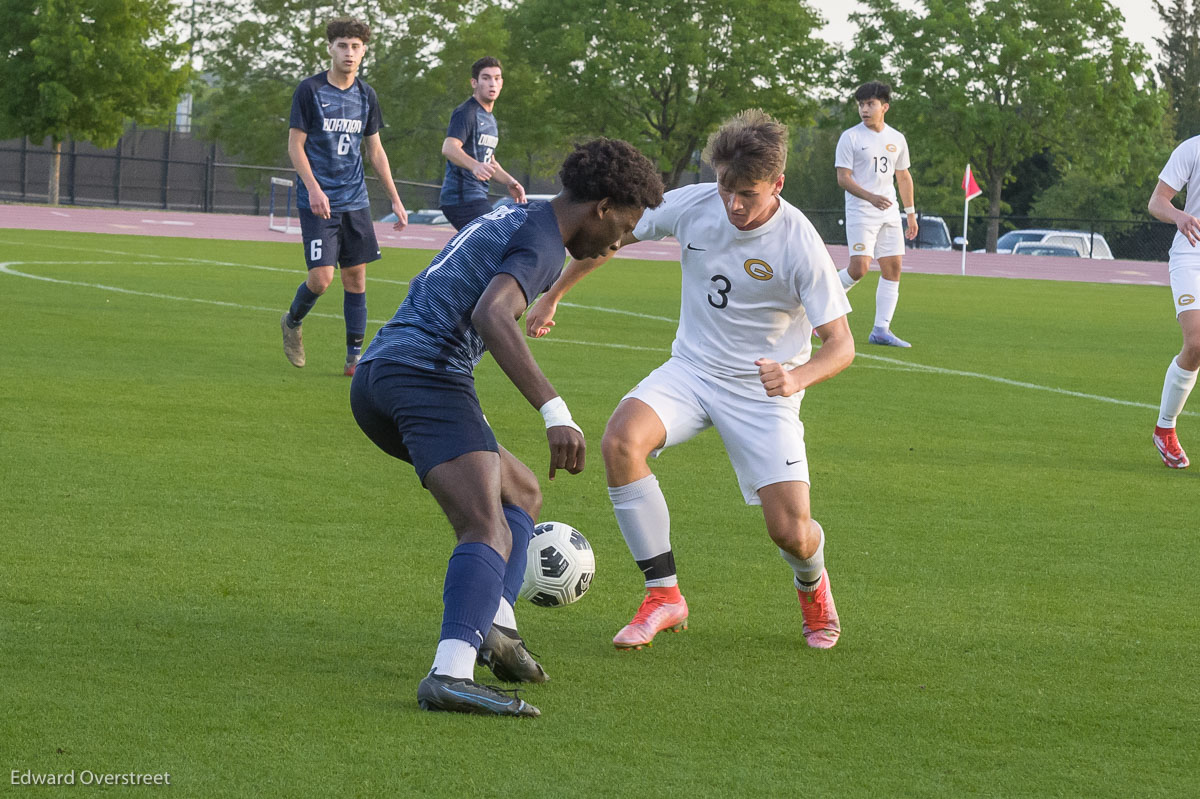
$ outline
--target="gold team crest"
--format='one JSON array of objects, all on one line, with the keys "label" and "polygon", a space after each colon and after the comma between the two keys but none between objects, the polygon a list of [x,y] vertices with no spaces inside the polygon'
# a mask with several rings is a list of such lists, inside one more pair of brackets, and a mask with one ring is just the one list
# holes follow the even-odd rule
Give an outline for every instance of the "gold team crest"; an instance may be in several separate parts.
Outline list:
[{"label": "gold team crest", "polygon": [[744,266],[745,272],[755,279],[763,281],[770,280],[773,276],[773,268],[764,261],[757,259],[750,259],[745,262]]}]

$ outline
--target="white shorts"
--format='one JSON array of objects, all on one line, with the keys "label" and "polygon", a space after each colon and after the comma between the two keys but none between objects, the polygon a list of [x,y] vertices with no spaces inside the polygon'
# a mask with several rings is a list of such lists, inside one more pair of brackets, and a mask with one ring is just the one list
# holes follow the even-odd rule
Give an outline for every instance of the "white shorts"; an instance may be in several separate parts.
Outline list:
[{"label": "white shorts", "polygon": [[864,256],[877,259],[894,256],[902,256],[904,252],[904,240],[902,228],[898,217],[893,220],[865,219],[847,216],[846,221],[847,240],[851,257]]},{"label": "white shorts", "polygon": [[[799,416],[799,397],[768,397],[764,389],[761,399],[752,399],[732,391],[719,380],[676,358],[671,358],[643,380],[626,395],[644,402],[656,413],[666,429],[666,448],[685,442],[711,426],[716,428],[722,439],[747,505],[762,505],[757,493],[764,486],[788,481],[810,482],[804,438],[804,428]],[[657,458],[661,449],[651,453]]]},{"label": "white shorts", "polygon": [[1184,311],[1193,310],[1200,310],[1200,304],[1196,303],[1200,295],[1200,256],[1192,256],[1171,256],[1169,278],[1177,316]]}]

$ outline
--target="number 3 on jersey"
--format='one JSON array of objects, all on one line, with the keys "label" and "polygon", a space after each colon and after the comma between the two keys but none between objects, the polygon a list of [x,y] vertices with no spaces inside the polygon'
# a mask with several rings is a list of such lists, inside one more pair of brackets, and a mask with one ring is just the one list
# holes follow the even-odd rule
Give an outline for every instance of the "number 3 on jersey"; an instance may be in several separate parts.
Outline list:
[{"label": "number 3 on jersey", "polygon": [[732,287],[731,281],[725,276],[720,274],[716,274],[710,279],[720,287],[714,287],[716,292],[716,298],[711,294],[707,295],[708,302],[715,308],[722,309],[726,307],[728,303],[728,294]]}]

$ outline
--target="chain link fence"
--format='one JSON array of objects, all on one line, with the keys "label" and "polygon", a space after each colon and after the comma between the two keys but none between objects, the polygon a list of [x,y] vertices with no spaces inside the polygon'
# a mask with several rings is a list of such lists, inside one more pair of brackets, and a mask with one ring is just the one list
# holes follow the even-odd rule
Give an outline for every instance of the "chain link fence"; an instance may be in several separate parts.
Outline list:
[{"label": "chain link fence", "polygon": [[[100,149],[87,142],[64,142],[60,178],[60,202],[69,205],[104,206],[265,215],[268,211],[271,177],[295,178],[291,168],[240,164],[230,161],[218,146],[174,129],[141,129],[134,126],[111,149]],[[1000,217],[1000,233],[1026,229],[1073,230],[1102,235],[1115,259],[1165,261],[1175,232],[1174,226],[1148,218],[1128,220],[1048,218],[1024,216]],[[0,142],[0,201],[47,202],[52,156],[50,142],[34,143],[26,138]],[[962,235],[962,212],[921,213],[918,247],[951,248],[953,239]],[[846,244],[844,209],[803,209],[828,244]],[[409,211],[438,207],[439,185],[432,183],[396,180],[399,195]],[[373,217],[379,219],[392,210],[378,179],[368,174],[367,181]],[[971,216],[968,222],[969,249],[983,249],[989,217]]]}]

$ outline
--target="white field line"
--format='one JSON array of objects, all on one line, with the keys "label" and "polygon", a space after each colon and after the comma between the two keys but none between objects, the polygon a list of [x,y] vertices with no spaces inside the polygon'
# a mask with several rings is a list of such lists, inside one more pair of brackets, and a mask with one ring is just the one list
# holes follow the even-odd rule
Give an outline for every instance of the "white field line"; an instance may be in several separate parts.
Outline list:
[{"label": "white field line", "polygon": [[[982,380],[1018,388],[1048,392],[1070,397],[1142,409],[1157,410],[1159,406],[1151,403],[1136,402],[1027,382],[981,373],[913,363],[889,357],[858,352],[855,357],[879,362],[894,368]],[[245,310],[278,312],[280,308],[270,308],[231,302],[147,292],[93,283],[60,279],[24,273],[11,267],[27,265],[83,265],[88,264],[107,265],[124,264],[128,262],[102,261],[67,262],[63,261],[0,261],[0,273],[57,284],[78,286],[158,299],[191,302]],[[554,337],[539,339],[546,342],[629,350],[666,353],[668,349],[603,342],[592,342]],[[178,258],[169,260],[159,260],[155,266],[190,263],[200,263],[294,273],[295,270],[257,265],[241,264],[194,258]],[[569,304],[575,308],[627,315],[674,323],[676,319],[592,306]],[[310,315],[322,318],[340,319],[341,315],[310,312]],[[115,251],[87,250],[142,258],[147,256]],[[370,323],[383,325],[389,320],[370,319]],[[83,249],[56,245],[42,245],[66,249]],[[1194,416],[1199,414],[1193,411],[1184,411],[1183,415]],[[381,281],[392,283],[405,283],[401,281]]]}]

